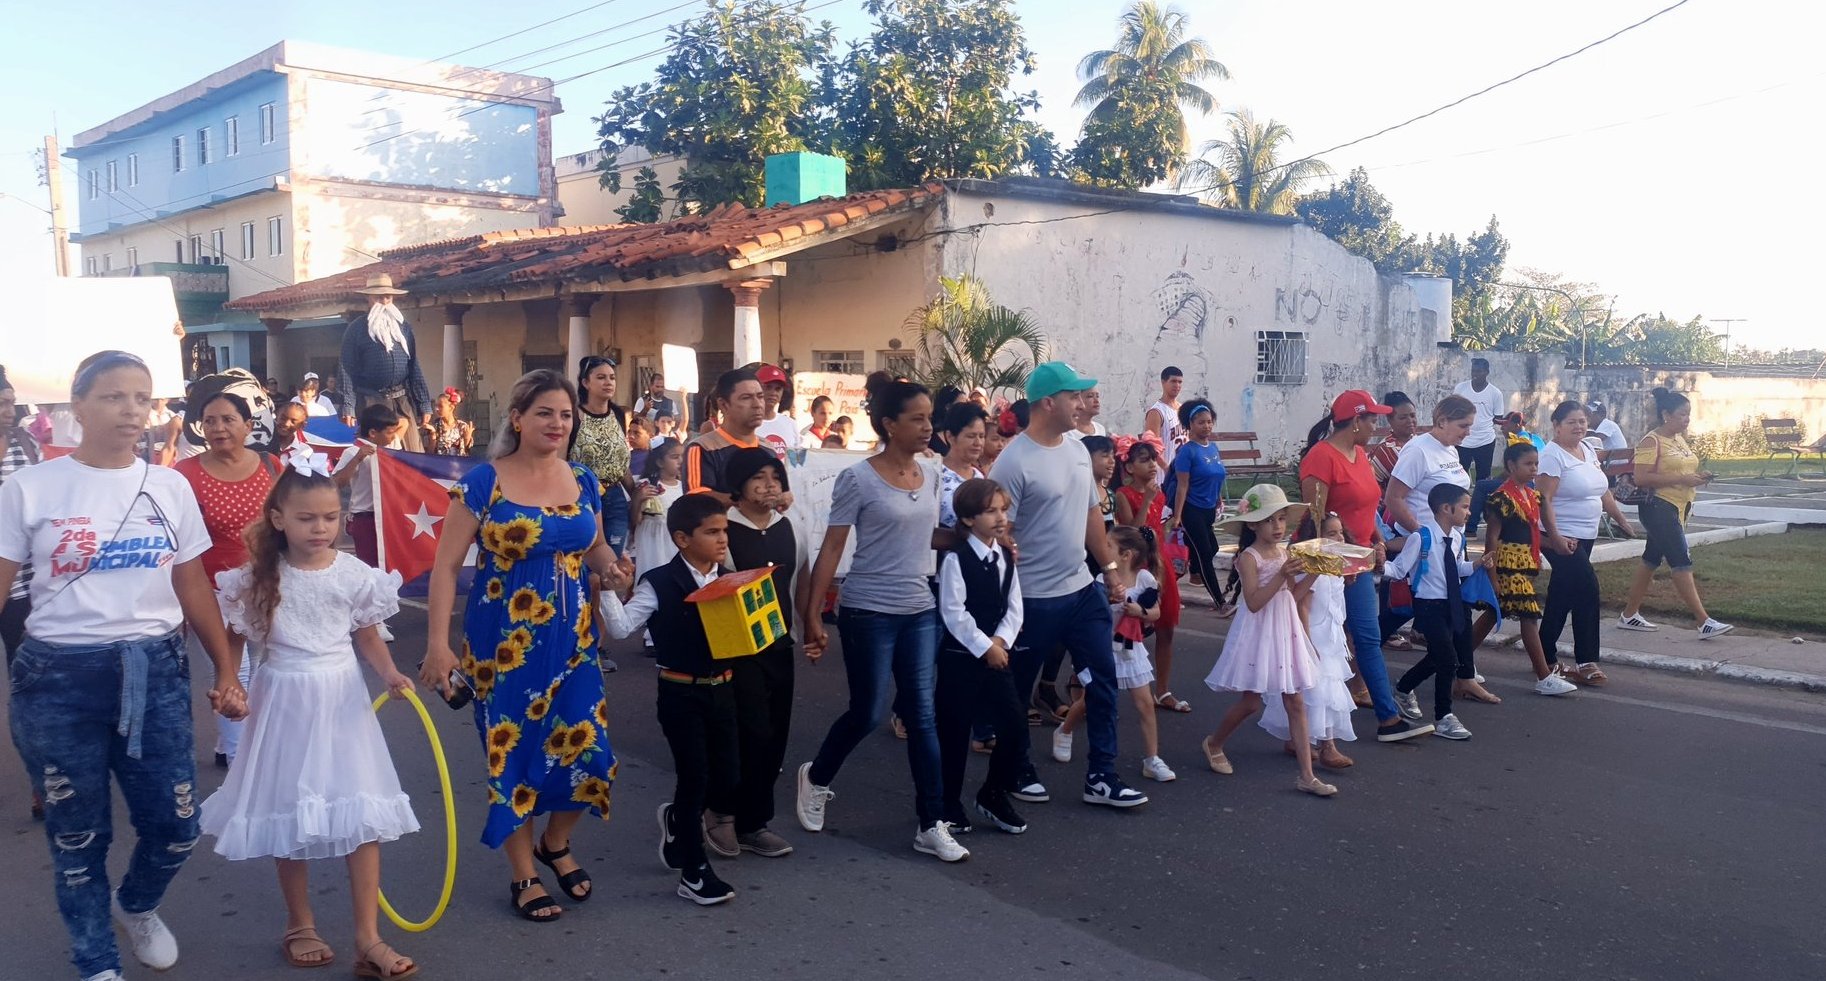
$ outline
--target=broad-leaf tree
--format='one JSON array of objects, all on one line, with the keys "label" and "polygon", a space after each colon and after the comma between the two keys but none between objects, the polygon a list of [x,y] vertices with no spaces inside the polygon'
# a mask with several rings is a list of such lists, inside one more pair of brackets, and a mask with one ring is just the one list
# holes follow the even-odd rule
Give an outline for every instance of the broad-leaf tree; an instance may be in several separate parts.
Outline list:
[{"label": "broad-leaf tree", "polygon": [[915,337],[915,380],[934,389],[950,384],[966,392],[977,388],[989,393],[1023,388],[1034,365],[1045,360],[1047,347],[1042,331],[1027,315],[996,304],[982,282],[971,277],[944,278],[938,296],[909,316],[904,327]]},{"label": "broad-leaf tree", "polygon": [[664,195],[657,172],[652,166],[642,166],[635,174],[632,194],[629,200],[614,212],[625,221],[636,223],[656,223],[663,217]]},{"label": "broad-leaf tree", "polygon": [[1294,137],[1288,126],[1272,119],[1258,121],[1248,109],[1230,111],[1227,139],[1206,142],[1200,149],[1199,159],[1189,161],[1177,182],[1179,187],[1225,208],[1290,215],[1305,183],[1331,175],[1330,167],[1315,159],[1299,158],[1282,162]]},{"label": "broad-leaf tree", "polygon": [[1026,154],[1038,128],[1022,116],[1039,105],[1037,92],[1014,92],[1015,77],[1032,74],[1035,64],[1011,0],[865,0],[865,9],[876,21],[867,41],[853,45],[845,60],[840,125],[850,167],[850,187],[857,190],[913,185],[932,178],[988,178],[1035,169]]},{"label": "broad-leaf tree", "polygon": [[1075,164],[1086,178],[1101,185],[1139,189],[1173,176],[1185,164],[1189,146],[1186,110],[1205,116],[1217,109],[1217,99],[1202,83],[1229,79],[1230,73],[1203,38],[1188,37],[1189,25],[1185,12],[1150,0],[1139,0],[1122,15],[1116,47],[1092,52],[1082,59],[1077,69],[1082,86],[1073,105],[1090,109],[1073,156]]},{"label": "broad-leaf tree", "polygon": [[614,192],[622,186],[615,160],[626,147],[641,146],[654,155],[678,156],[686,162],[673,189],[679,212],[699,212],[727,202],[761,205],[764,194],[764,159],[771,154],[811,149],[828,150],[834,127],[819,99],[828,82],[833,33],[829,23],[815,26],[806,19],[804,2],[713,0],[704,15],[676,26],[670,32],[671,51],[651,81],[616,91],[597,121],[603,154],[601,184]]},{"label": "broad-leaf tree", "polygon": [[1362,168],[1355,168],[1342,183],[1332,184],[1328,189],[1303,196],[1296,203],[1294,211],[1302,220],[1328,236],[1354,254],[1370,260],[1383,273],[1402,273],[1414,269],[1418,258],[1416,237],[1405,232],[1393,216],[1393,206],[1383,194],[1370,183],[1367,172]]}]

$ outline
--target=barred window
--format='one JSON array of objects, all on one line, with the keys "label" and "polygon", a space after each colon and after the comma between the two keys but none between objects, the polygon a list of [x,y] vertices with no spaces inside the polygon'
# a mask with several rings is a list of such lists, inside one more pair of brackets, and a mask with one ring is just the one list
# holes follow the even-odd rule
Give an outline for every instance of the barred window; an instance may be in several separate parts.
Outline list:
[{"label": "barred window", "polygon": [[878,369],[885,371],[896,378],[913,376],[917,358],[911,351],[891,349],[878,351],[877,356]]},{"label": "barred window", "polygon": [[1257,331],[1257,349],[1256,384],[1298,385],[1306,382],[1307,333],[1300,331],[1276,331]]},{"label": "barred window", "polygon": [[843,350],[839,351],[813,351],[814,371],[821,372],[861,375],[867,371],[864,365],[863,352],[859,350]]}]

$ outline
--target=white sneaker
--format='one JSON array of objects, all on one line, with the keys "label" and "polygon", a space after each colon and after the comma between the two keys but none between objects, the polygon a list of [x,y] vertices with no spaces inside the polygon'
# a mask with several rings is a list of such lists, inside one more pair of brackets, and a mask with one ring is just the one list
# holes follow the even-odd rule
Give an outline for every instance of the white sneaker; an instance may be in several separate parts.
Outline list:
[{"label": "white sneaker", "polygon": [[932,855],[946,862],[955,862],[968,859],[970,855],[969,851],[958,843],[952,835],[947,822],[939,821],[930,828],[918,832],[913,842],[913,849],[924,854]]},{"label": "white sneaker", "polygon": [[1547,677],[1537,681],[1534,686],[1534,691],[1538,694],[1546,696],[1554,696],[1566,694],[1577,691],[1578,687],[1558,674],[1550,673]]},{"label": "white sneaker", "polygon": [[1444,738],[1455,740],[1462,740],[1469,739],[1472,733],[1458,721],[1454,714],[1449,713],[1435,722],[1434,735]]},{"label": "white sneaker", "polygon": [[1638,613],[1634,615],[1620,617],[1617,625],[1619,629],[1644,632],[1653,632],[1659,630],[1659,626],[1649,621]]},{"label": "white sneaker", "polygon": [[1159,756],[1145,757],[1142,763],[1142,772],[1145,777],[1161,782],[1170,782],[1176,780],[1176,775]]},{"label": "white sneaker", "polygon": [[126,932],[134,955],[142,964],[156,971],[168,970],[178,962],[179,952],[177,941],[155,910],[135,914],[123,910],[116,896],[112,904],[114,921]]},{"label": "white sneaker", "polygon": [[811,765],[808,761],[800,767],[797,775],[796,812],[800,824],[807,832],[820,832],[824,826],[826,805],[836,795],[827,787],[813,784],[809,776]]},{"label": "white sneaker", "polygon": [[1073,734],[1064,730],[1063,725],[1056,728],[1052,736],[1052,756],[1055,761],[1062,763],[1069,763],[1072,757],[1073,739]]},{"label": "white sneaker", "polygon": [[1734,625],[1726,624],[1710,618],[1697,631],[1700,640],[1708,640],[1726,634],[1734,629]]},{"label": "white sneaker", "polygon": [[1400,714],[1405,718],[1411,721],[1417,721],[1423,718],[1416,693],[1412,692],[1405,693],[1395,690],[1392,695],[1398,706]]},{"label": "white sneaker", "polygon": [[85,977],[82,981],[124,981],[124,976],[119,970],[110,970]]}]

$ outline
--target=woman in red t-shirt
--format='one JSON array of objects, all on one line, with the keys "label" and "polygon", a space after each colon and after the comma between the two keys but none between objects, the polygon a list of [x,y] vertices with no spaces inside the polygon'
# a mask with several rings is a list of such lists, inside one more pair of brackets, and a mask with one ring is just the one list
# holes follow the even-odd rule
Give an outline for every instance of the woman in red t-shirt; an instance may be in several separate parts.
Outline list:
[{"label": "woman in red t-shirt", "polygon": [[[196,495],[213,546],[201,556],[202,566],[212,584],[221,572],[243,565],[249,558],[242,534],[249,525],[261,518],[263,505],[271,486],[276,465],[272,458],[249,447],[246,442],[252,430],[252,411],[246,400],[235,394],[222,392],[200,407],[203,433],[208,449],[202,454],[179,461],[172,469],[185,477]],[[225,767],[237,753],[243,723],[217,715],[216,765]],[[242,654],[240,682],[245,689],[251,684],[251,658]],[[230,645],[239,649],[246,640],[230,633]]]},{"label": "woman in red t-shirt", "polygon": [[[1141,438],[1117,437],[1118,472],[1116,476],[1115,499],[1117,524],[1150,529],[1161,549],[1168,548],[1164,527],[1165,498],[1157,480],[1164,456],[1152,433]],[[1185,714],[1191,711],[1191,704],[1174,696],[1169,687],[1176,627],[1180,620],[1182,606],[1177,575],[1169,563],[1163,563],[1163,574],[1158,577],[1160,585],[1160,613],[1155,625],[1155,641],[1153,651],[1155,662],[1156,707]]]},{"label": "woman in red t-shirt", "polygon": [[[1389,415],[1394,410],[1377,402],[1366,390],[1349,390],[1336,397],[1328,414],[1313,427],[1300,469],[1301,495],[1315,519],[1335,512],[1355,542],[1377,549],[1380,565],[1382,544],[1376,525],[1376,509],[1382,493],[1366,447],[1377,426],[1376,417]],[[1347,578],[1345,590],[1347,627],[1360,674],[1370,694],[1378,722],[1378,741],[1398,741],[1431,731],[1409,726],[1400,715],[1392,694],[1382,653],[1378,598],[1371,576],[1359,575]]]}]

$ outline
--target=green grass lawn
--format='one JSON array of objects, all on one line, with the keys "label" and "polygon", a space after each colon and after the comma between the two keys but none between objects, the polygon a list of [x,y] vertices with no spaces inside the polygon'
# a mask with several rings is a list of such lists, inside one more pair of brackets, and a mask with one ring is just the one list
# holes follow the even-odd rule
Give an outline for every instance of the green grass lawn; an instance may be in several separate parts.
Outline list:
[{"label": "green grass lawn", "polygon": [[[1784,456],[1771,461],[1765,456],[1752,457],[1734,457],[1706,458],[1702,461],[1704,468],[1722,477],[1745,477],[1754,478],[1766,472],[1769,477],[1777,477],[1786,473],[1792,461]],[[1818,479],[1821,475],[1821,465],[1818,457],[1811,456],[1801,459],[1796,475]]]},{"label": "green grass lawn", "polygon": [[[1698,589],[1709,613],[1719,620],[1754,629],[1826,639],[1826,587],[1826,529],[1801,529],[1785,533],[1697,547],[1693,552]],[[1651,618],[1688,626],[1690,615],[1678,597],[1665,567],[1659,570],[1642,609]],[[1631,577],[1641,563],[1635,559],[1597,564],[1606,614],[1614,616],[1627,595]]]}]

